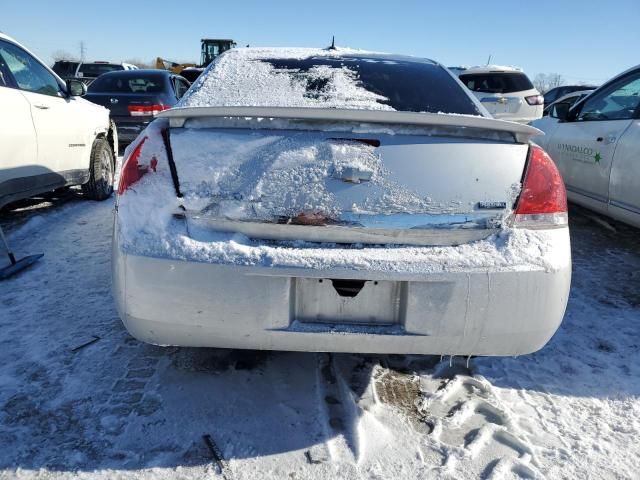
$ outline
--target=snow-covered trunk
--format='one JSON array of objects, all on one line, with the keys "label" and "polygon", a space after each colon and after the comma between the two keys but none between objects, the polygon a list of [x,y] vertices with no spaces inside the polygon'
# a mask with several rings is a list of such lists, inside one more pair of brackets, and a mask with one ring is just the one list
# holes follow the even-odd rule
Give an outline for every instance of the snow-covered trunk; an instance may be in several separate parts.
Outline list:
[{"label": "snow-covered trunk", "polygon": [[481,138],[404,134],[394,132],[360,133],[334,131],[200,128],[177,128],[171,130],[171,146],[188,217],[209,223],[212,229],[241,232],[255,238],[288,239],[345,243],[399,243],[421,245],[466,243],[488,235],[487,231],[497,228],[511,209],[518,191],[527,157],[528,145]]}]

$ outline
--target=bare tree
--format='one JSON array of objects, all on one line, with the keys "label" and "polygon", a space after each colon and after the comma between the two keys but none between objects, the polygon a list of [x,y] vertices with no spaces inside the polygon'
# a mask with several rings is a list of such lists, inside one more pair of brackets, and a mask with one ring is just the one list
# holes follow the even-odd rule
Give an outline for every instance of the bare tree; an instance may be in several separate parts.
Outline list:
[{"label": "bare tree", "polygon": [[550,73],[546,74],[540,73],[536,75],[533,81],[535,88],[543,94],[552,89],[563,85],[566,83],[564,77],[557,73]]},{"label": "bare tree", "polygon": [[64,50],[55,50],[51,55],[54,61],[78,61],[78,57]]}]

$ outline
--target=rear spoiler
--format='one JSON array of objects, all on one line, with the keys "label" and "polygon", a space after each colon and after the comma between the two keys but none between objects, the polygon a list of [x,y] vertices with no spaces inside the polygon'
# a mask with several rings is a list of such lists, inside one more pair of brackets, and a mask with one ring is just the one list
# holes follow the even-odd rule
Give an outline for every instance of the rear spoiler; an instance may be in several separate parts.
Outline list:
[{"label": "rear spoiler", "polygon": [[214,117],[268,118],[365,123],[380,124],[391,124],[407,126],[431,126],[458,127],[512,133],[518,142],[526,143],[532,136],[543,135],[542,131],[527,125],[479,116],[391,111],[383,110],[337,109],[298,107],[229,106],[223,107],[178,107],[160,113],[157,117],[162,118],[168,118],[172,128],[182,128],[187,119]]}]

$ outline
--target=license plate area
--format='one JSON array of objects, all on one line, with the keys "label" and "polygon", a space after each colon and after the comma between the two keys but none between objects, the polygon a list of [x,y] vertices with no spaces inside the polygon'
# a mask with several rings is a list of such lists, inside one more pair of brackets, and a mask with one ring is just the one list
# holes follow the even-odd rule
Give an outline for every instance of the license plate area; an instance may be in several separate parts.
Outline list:
[{"label": "license plate area", "polygon": [[294,319],[302,323],[365,325],[386,326],[402,324],[406,302],[407,282],[305,278],[294,278],[293,283],[293,311]]}]

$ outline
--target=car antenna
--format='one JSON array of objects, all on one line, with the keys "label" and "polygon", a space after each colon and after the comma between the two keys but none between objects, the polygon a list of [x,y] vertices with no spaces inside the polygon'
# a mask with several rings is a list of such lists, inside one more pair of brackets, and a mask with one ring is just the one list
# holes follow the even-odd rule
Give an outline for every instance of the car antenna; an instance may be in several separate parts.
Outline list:
[{"label": "car antenna", "polygon": [[328,47],[327,50],[337,50],[337,48],[335,46],[335,36],[332,36],[332,42],[331,46]]},{"label": "car antenna", "polygon": [[492,56],[492,54],[490,54],[487,61],[487,65],[490,65]]}]

